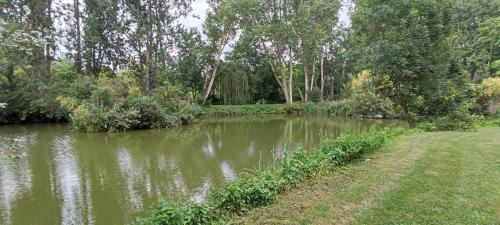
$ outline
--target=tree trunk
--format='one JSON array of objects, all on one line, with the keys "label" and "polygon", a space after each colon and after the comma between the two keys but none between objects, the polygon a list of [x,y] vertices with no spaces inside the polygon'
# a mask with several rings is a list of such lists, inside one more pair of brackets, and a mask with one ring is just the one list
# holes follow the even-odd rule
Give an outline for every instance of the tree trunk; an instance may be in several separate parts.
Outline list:
[{"label": "tree trunk", "polygon": [[152,64],[153,53],[152,44],[153,44],[152,35],[152,1],[148,0],[147,13],[147,26],[146,57],[146,69],[144,85],[145,92],[148,93],[150,90],[151,86],[151,82],[150,81],[153,67],[152,69],[153,62]]},{"label": "tree trunk", "polygon": [[[51,75],[51,68],[52,60],[51,51],[51,46],[50,42],[46,45],[45,52],[45,69],[46,75],[49,79]],[[47,29],[48,27],[49,33],[48,35],[51,39],[51,41],[55,41],[52,35],[52,0],[48,0],[47,5],[46,24]]]},{"label": "tree trunk", "polygon": [[320,87],[320,101],[323,102],[324,100],[324,86],[325,82],[324,73],[324,59],[323,55],[321,55],[320,64],[320,80],[321,78]]},{"label": "tree trunk", "polygon": [[216,59],[212,74],[208,81],[208,85],[207,82],[207,80],[205,80],[204,89],[205,87],[204,93],[204,97],[203,104],[206,104],[209,96],[211,92],[213,85],[214,82],[216,78],[217,73],[217,69],[221,60],[222,54],[227,43],[226,44],[227,41],[226,40],[227,34],[223,34],[222,39],[221,37],[221,42],[217,50],[216,57]]},{"label": "tree trunk", "polygon": [[[282,90],[283,93],[287,104],[292,104],[293,102],[291,92],[292,94],[292,91],[287,89],[289,88],[287,86],[286,80],[284,80],[284,76],[281,76],[283,80],[281,80],[279,75],[274,66],[272,63],[273,62],[269,62],[274,76],[277,82]],[[291,84],[289,83],[287,84],[289,85]],[[290,76],[290,73],[289,74]]]},{"label": "tree trunk", "polygon": [[303,60],[304,78],[305,80],[303,98],[303,102],[308,102],[309,83],[309,77],[308,73],[309,73],[308,67],[308,63],[305,62],[305,60]]},{"label": "tree trunk", "polygon": [[293,56],[291,47],[289,47],[289,66],[288,64],[289,70],[289,82],[288,91],[289,101],[286,102],[289,104],[293,104],[293,67],[292,56]]},{"label": "tree trunk", "polygon": [[75,39],[75,47],[76,51],[75,62],[76,72],[77,74],[81,74],[82,68],[82,63],[81,44],[81,34],[80,21],[79,0],[74,0],[74,14],[76,34]]},{"label": "tree trunk", "polygon": [[315,85],[315,78],[316,68],[315,59],[313,62],[313,68],[311,76],[310,85],[309,90],[312,91]]}]

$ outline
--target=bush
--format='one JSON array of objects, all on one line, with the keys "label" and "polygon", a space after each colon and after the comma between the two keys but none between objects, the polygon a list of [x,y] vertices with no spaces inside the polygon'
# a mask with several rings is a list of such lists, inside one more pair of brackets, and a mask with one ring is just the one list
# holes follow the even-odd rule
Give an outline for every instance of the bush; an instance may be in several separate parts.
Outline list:
[{"label": "bush", "polygon": [[107,130],[108,126],[108,122],[109,116],[107,112],[104,108],[100,106],[87,103],[83,103],[74,110],[71,115],[72,126],[79,129],[91,132]]},{"label": "bush", "polygon": [[127,104],[125,108],[134,112],[135,122],[132,126],[132,128],[139,128],[137,129],[146,128],[159,128],[169,126],[165,121],[165,115],[166,113],[158,103],[151,98],[146,96],[141,97],[136,97],[131,99]]},{"label": "bush", "polygon": [[356,95],[351,97],[351,98],[336,102],[333,103],[330,109],[330,112],[336,114],[336,115],[347,116],[370,117],[375,118],[392,118],[396,117],[396,113],[393,104],[391,100],[375,94],[367,92],[367,93]]},{"label": "bush", "polygon": [[334,103],[330,111],[338,115],[356,116],[363,117],[375,117],[392,118],[396,116],[393,102],[390,99],[377,94],[377,88],[370,72],[364,71],[355,76],[349,85],[350,97],[339,102]]},{"label": "bush", "polygon": [[321,93],[319,88],[314,88],[308,92],[309,100],[310,102],[317,103],[321,101]]},{"label": "bush", "polygon": [[490,114],[491,117],[494,118],[500,118],[500,109],[495,109],[497,110],[492,111]]},{"label": "bush", "polygon": [[364,154],[373,152],[376,149],[380,148],[388,139],[389,135],[383,131],[372,131],[365,134],[360,135],[344,134],[335,139],[327,139],[321,143],[321,148],[331,162],[331,165],[335,166],[344,164],[360,157]]},{"label": "bush", "polygon": [[477,89],[476,97],[474,100],[474,107],[472,108],[472,112],[478,114],[484,114],[491,110],[494,105],[500,100],[500,80],[499,76],[494,78],[488,78],[484,79]]},{"label": "bush", "polygon": [[435,120],[437,130],[445,131],[462,130],[468,130],[475,129],[476,127],[474,118],[467,112],[459,111],[450,112],[447,116],[439,118]]},{"label": "bush", "polygon": [[155,204],[151,213],[152,216],[146,218],[138,219],[135,224],[146,224],[150,225],[154,224],[159,225],[192,225],[207,224],[211,224],[218,219],[209,214],[212,214],[212,209],[209,205],[205,204],[188,203],[183,205],[177,204],[173,204],[163,200]]},{"label": "bush", "polygon": [[192,100],[185,94],[181,87],[169,84],[165,84],[165,85],[160,87],[153,90],[151,95],[153,99],[159,103],[166,111],[172,113],[177,112],[191,104]]},{"label": "bush", "polygon": [[214,207],[222,212],[230,214],[236,213],[240,213],[252,208],[269,204],[275,200],[277,192],[280,188],[279,181],[271,170],[263,171],[254,176],[247,175],[225,185],[220,191],[214,192],[209,201]]},{"label": "bush", "polygon": [[438,130],[436,124],[437,123],[429,122],[419,122],[421,123],[417,123],[416,128],[417,129],[424,131],[425,131],[429,132]]}]

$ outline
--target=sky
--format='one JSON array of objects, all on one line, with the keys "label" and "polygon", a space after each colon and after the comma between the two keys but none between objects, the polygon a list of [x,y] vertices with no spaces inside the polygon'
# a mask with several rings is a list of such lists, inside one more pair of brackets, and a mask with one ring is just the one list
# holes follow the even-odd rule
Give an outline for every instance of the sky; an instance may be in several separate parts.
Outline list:
[{"label": "sky", "polygon": [[[179,18],[179,23],[187,27],[192,28],[196,28],[200,31],[202,31],[203,23],[206,17],[209,7],[209,6],[206,0],[194,0],[191,6],[192,9],[189,15],[185,17]],[[351,22],[350,15],[353,9],[353,5],[352,0],[341,0],[342,6],[338,14],[339,18],[339,25],[350,26]],[[74,0],[56,0],[57,3],[62,4],[72,4]],[[60,52],[67,52],[66,48],[59,44]],[[66,26],[64,21],[58,21],[61,23],[56,26]],[[229,52],[231,48],[229,45],[224,52]]]},{"label": "sky", "polygon": [[[196,28],[201,31],[203,22],[205,20],[206,16],[209,6],[206,0],[196,0],[191,4],[192,11],[189,16],[185,17],[179,19],[180,23],[187,27]],[[350,12],[352,12],[353,4],[351,0],[342,0],[342,7],[339,12],[339,24],[344,24],[342,25],[350,26],[351,22],[350,17]]]}]

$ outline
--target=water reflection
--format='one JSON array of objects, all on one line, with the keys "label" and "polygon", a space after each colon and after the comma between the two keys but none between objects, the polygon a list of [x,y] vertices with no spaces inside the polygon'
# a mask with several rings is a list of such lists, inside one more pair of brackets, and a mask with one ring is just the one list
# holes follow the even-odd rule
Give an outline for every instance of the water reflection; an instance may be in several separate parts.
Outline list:
[{"label": "water reflection", "polygon": [[210,189],[219,186],[226,181],[235,179],[241,171],[267,165],[282,157],[284,153],[302,146],[307,148],[316,146],[323,135],[336,135],[344,130],[360,131],[374,125],[379,126],[393,125],[395,123],[363,120],[335,119],[325,117],[297,118],[281,117],[246,117],[207,120],[190,126],[172,130],[163,130],[135,131],[119,134],[91,134],[72,132],[62,125],[52,125],[12,126],[0,127],[0,149],[4,153],[8,142],[19,139],[17,148],[25,157],[4,159],[0,163],[0,224],[127,224],[161,197],[173,200],[185,199],[200,202],[206,198]]},{"label": "water reflection", "polygon": [[36,143],[37,133],[31,134],[21,134],[0,136],[0,152],[2,157],[0,163],[0,214],[2,218],[0,221],[6,224],[11,224],[12,211],[16,200],[30,193],[32,186],[32,174],[30,165],[27,157],[30,146]]},{"label": "water reflection", "polygon": [[74,153],[72,136],[67,135],[54,138],[52,147],[54,156],[56,178],[57,182],[57,197],[62,198],[61,209],[61,216],[62,224],[94,224],[91,193],[90,186],[90,181],[87,174],[83,174],[77,158]]}]

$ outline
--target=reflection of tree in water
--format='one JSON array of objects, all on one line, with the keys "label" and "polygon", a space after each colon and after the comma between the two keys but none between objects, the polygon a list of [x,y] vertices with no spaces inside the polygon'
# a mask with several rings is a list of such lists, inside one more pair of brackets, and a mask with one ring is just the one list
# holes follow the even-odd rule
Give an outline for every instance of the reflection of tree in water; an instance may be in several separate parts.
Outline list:
[{"label": "reflection of tree in water", "polygon": [[[220,186],[223,182],[237,177],[240,172],[268,165],[281,158],[286,147],[290,151],[302,146],[308,148],[317,146],[322,136],[334,136],[346,130],[358,132],[372,125],[385,125],[384,122],[322,117],[301,117],[267,116],[212,119],[177,129],[136,131],[118,134],[86,133],[71,133],[64,127],[44,126],[18,132],[12,131],[4,133],[0,127],[0,139],[11,134],[37,134],[32,144],[27,144],[23,151],[28,155],[11,165],[1,165],[0,176],[0,195],[1,224],[8,223],[6,213],[11,213],[12,207],[24,198],[37,199],[33,204],[37,209],[43,208],[47,210],[42,213],[32,212],[38,217],[22,218],[14,218],[12,223],[27,224],[56,224],[65,222],[108,224],[115,223],[124,224],[129,222],[162,196],[168,199],[182,199],[189,198],[196,201],[202,201],[213,187]],[[25,212],[30,209],[19,208]]]},{"label": "reflection of tree in water", "polygon": [[0,136],[0,217],[0,224],[12,224],[12,219],[13,207],[15,206],[15,202],[24,195],[25,195],[31,192],[32,184],[32,170],[27,157],[24,157],[30,149],[30,146],[36,143],[37,139],[37,133],[19,133],[15,134],[5,135]]}]

